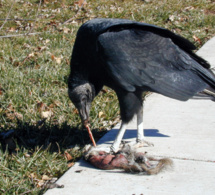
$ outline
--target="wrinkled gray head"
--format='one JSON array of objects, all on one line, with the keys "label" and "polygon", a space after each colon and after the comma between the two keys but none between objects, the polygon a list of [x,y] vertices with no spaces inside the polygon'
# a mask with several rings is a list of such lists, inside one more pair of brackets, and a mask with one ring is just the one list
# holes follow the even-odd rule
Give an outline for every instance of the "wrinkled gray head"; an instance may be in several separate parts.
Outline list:
[{"label": "wrinkled gray head", "polygon": [[85,84],[81,84],[73,88],[69,88],[69,89],[68,93],[71,100],[78,110],[83,124],[85,125],[86,124],[89,122],[89,118],[91,103],[93,100],[95,96],[95,90],[93,85],[89,83],[83,83]]}]

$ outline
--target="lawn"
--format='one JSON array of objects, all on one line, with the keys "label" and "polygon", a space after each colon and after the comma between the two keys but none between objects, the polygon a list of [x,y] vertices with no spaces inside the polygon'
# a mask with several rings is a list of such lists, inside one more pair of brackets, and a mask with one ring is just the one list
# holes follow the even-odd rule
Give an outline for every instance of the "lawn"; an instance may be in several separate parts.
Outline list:
[{"label": "lawn", "polygon": [[[215,35],[215,2],[211,0],[104,0],[97,1],[93,0],[81,0],[77,1],[69,0],[56,1],[52,0],[32,0],[28,1],[20,0],[0,0],[0,143],[0,194],[43,194],[49,186],[50,180],[56,180],[82,156],[82,147],[90,142],[87,131],[82,129],[78,113],[74,106],[69,99],[67,93],[67,86],[70,58],[77,31],[81,24],[88,20],[95,18],[124,18],[157,25],[168,29],[187,38],[199,48],[208,40]],[[120,120],[118,102],[114,92],[108,88],[104,88],[94,101],[91,111],[91,127],[96,140],[100,138]]]}]

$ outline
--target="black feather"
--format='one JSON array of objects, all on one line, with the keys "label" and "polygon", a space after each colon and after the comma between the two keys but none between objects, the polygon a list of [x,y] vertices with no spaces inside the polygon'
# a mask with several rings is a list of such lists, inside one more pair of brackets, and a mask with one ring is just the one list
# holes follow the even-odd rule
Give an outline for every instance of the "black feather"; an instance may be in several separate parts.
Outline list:
[{"label": "black feather", "polygon": [[73,51],[71,62],[71,71],[69,81],[69,88],[70,90],[82,83],[87,82],[91,83],[95,88],[97,94],[105,84],[115,90],[118,96],[120,104],[121,114],[123,121],[127,122],[132,119],[133,115],[138,112],[142,105],[141,95],[143,91],[149,91],[156,92],[175,99],[185,101],[191,98],[210,86],[211,88],[215,89],[215,75],[209,70],[210,66],[206,61],[192,52],[196,48],[193,44],[184,38],[166,29],[152,25],[128,20],[116,19],[94,19],[83,24],[78,31]]}]

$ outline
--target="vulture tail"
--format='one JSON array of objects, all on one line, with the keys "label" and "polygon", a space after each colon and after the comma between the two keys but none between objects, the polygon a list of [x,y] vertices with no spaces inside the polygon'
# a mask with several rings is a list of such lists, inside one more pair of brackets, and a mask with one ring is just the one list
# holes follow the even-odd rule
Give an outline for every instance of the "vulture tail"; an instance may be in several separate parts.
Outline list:
[{"label": "vulture tail", "polygon": [[[205,82],[207,86],[206,87],[205,89],[195,95],[194,98],[203,99],[209,99],[213,101],[215,101],[215,74],[213,70],[214,69],[212,69],[203,68],[207,66],[205,64],[205,66],[200,63],[203,66],[195,66],[197,73]],[[204,62],[209,65],[203,58],[202,61],[203,59],[202,63],[204,63]]]},{"label": "vulture tail", "polygon": [[207,87],[207,88],[203,90],[203,91],[198,93],[198,94],[193,97],[193,99],[209,99],[213,101],[215,101],[215,89],[211,88],[212,87]]},{"label": "vulture tail", "polygon": [[204,89],[203,92],[204,94],[209,95],[215,97],[215,90],[211,88],[206,88],[208,89]]}]

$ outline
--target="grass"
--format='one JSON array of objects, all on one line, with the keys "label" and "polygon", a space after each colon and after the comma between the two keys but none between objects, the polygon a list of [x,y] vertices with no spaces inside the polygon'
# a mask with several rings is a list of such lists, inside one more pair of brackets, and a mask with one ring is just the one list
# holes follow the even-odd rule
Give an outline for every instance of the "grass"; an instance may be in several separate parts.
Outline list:
[{"label": "grass", "polygon": [[[76,161],[82,156],[81,150],[85,144],[90,143],[87,132],[82,129],[77,111],[69,99],[67,93],[67,82],[69,71],[69,61],[77,30],[83,22],[96,17],[115,18],[123,18],[140,21],[157,25],[167,28],[187,38],[199,48],[208,40],[215,35],[215,3],[211,0],[188,0],[184,1],[180,0],[149,0],[145,1],[139,0],[102,0],[98,1],[89,0],[81,10],[78,6],[78,1],[65,1],[43,0],[40,7],[40,0],[20,1],[5,0],[0,2],[0,15],[2,19],[7,17],[11,19],[32,19],[30,20],[9,20],[2,26],[5,20],[0,20],[0,36],[23,34],[31,32],[41,33],[30,36],[20,36],[8,38],[0,38],[0,139],[1,143],[0,156],[0,194],[41,194],[45,193],[44,176],[51,178],[59,177]],[[91,111],[91,123],[94,135],[97,141],[109,129],[119,121],[119,111],[117,99],[112,89],[105,88],[94,101]],[[4,132],[11,132],[8,138],[4,138]],[[71,22],[63,23],[72,17]]]}]

